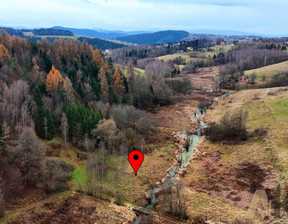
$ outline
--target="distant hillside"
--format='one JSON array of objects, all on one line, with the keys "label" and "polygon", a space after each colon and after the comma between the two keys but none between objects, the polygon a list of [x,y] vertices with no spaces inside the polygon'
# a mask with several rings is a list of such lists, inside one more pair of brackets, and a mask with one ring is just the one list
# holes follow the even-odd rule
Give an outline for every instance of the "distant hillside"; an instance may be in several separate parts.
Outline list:
[{"label": "distant hillside", "polygon": [[12,36],[13,35],[19,36],[20,37],[24,37],[23,31],[21,30],[15,29],[8,27],[0,27],[0,30],[4,29],[5,30],[6,30],[7,33]]},{"label": "distant hillside", "polygon": [[118,43],[117,43],[110,41],[104,40],[97,38],[91,38],[81,37],[77,39],[80,41],[84,41],[82,40],[86,39],[89,45],[90,43],[93,46],[97,47],[99,49],[103,50],[110,49],[114,49],[119,48],[126,47],[126,45]]},{"label": "distant hillside", "polygon": [[0,27],[0,31],[2,29],[6,30],[6,32],[10,35],[14,35],[22,37],[26,36],[23,34],[28,32],[32,33],[33,35],[40,36],[71,36],[75,35],[70,31],[57,29],[46,28],[36,29],[16,29],[5,27]]},{"label": "distant hillside", "polygon": [[138,34],[146,33],[143,31],[130,31],[112,30],[94,29],[85,29],[71,28],[58,26],[54,26],[53,29],[67,30],[73,32],[74,34],[79,35],[91,37],[106,39],[115,39],[122,36],[123,36]]},{"label": "distant hillside", "polygon": [[56,26],[51,28],[55,29],[59,29],[66,30],[72,32],[77,35],[81,35],[84,36],[100,38],[105,39],[113,39],[115,38],[124,35],[121,33],[111,33],[99,32],[95,30],[89,29],[85,29],[69,28]]},{"label": "distant hillside", "polygon": [[50,36],[48,35],[55,36],[73,36],[74,34],[70,31],[66,30],[54,29],[48,28],[50,29],[36,29],[32,30],[32,32],[34,35],[43,36]]},{"label": "distant hillside", "polygon": [[140,44],[156,44],[169,43],[173,43],[181,40],[189,36],[189,33],[185,31],[174,31],[171,30],[167,31],[163,31],[152,33],[141,34],[125,36],[116,38],[117,40],[124,41],[129,43]]},{"label": "distant hillside", "polygon": [[[40,40],[44,37],[43,36],[52,43],[53,43],[55,39],[59,38],[68,39],[72,39],[70,38],[76,39],[74,35],[71,31],[56,29],[48,28],[50,29],[17,29],[2,27],[0,27],[0,30],[3,29],[10,35],[13,35],[29,39],[33,42],[37,42],[35,41]],[[97,38],[79,37],[81,38],[78,38],[79,41],[84,41],[82,40],[86,39],[88,43],[102,50],[111,49],[121,48],[127,46],[125,45],[120,43],[116,43],[112,41],[108,40],[105,40]]]}]

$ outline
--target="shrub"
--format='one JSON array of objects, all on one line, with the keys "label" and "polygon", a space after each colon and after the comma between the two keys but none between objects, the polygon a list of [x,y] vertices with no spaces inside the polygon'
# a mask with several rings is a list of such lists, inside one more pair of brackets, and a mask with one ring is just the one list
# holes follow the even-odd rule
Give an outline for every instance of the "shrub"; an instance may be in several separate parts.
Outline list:
[{"label": "shrub", "polygon": [[104,119],[102,120],[101,120],[97,126],[97,128],[91,131],[93,138],[95,138],[98,144],[101,142],[103,142],[107,148],[113,149],[117,143],[118,140],[117,135],[119,131],[119,130],[116,126],[116,124],[114,120],[112,119],[107,119],[109,120]]},{"label": "shrub", "polygon": [[57,158],[49,158],[45,161],[44,168],[44,188],[47,193],[63,190],[65,190],[67,186],[67,181],[71,180],[71,173],[73,170],[73,166],[65,161],[61,159]]},{"label": "shrub", "polygon": [[247,113],[246,113],[242,111],[238,111],[232,114],[228,113],[227,113],[222,117],[219,123],[211,123],[205,130],[205,135],[209,136],[209,138],[213,141],[240,141],[247,140],[248,136],[248,134],[246,126],[247,117]]},{"label": "shrub", "polygon": [[278,74],[274,75],[269,83],[266,84],[266,87],[275,87],[284,86],[288,86],[288,73],[286,72],[287,73]]},{"label": "shrub", "polygon": [[211,106],[212,101],[208,100],[204,101],[202,101],[200,102],[198,108],[199,106],[200,111],[202,114],[205,113],[209,106]]},{"label": "shrub", "polygon": [[187,94],[191,92],[192,90],[192,85],[189,79],[187,78],[178,77],[176,78],[169,78],[165,79],[166,84],[168,85],[170,89],[174,91],[174,93],[179,94]]},{"label": "shrub", "polygon": [[262,139],[266,136],[268,132],[268,128],[262,127],[255,129],[253,133],[252,132],[252,137],[253,137],[257,138]]}]

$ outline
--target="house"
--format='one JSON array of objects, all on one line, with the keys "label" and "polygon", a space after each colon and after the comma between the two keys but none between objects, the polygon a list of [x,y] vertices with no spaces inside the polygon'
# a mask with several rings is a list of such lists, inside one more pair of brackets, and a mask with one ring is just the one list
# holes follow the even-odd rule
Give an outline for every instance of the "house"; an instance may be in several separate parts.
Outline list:
[{"label": "house", "polygon": [[242,84],[247,84],[249,80],[249,77],[247,76],[241,76],[239,79],[239,83]]},{"label": "house", "polygon": [[225,43],[226,42],[222,41],[221,40],[220,45],[225,45]]}]

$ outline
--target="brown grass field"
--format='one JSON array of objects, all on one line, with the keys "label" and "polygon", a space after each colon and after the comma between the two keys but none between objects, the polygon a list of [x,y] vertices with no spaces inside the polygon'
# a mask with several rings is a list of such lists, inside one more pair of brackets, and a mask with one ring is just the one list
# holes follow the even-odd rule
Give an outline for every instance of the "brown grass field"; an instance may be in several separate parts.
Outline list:
[{"label": "brown grass field", "polygon": [[227,220],[231,222],[236,219],[241,220],[248,219],[253,220],[253,223],[271,223],[273,218],[264,221],[258,217],[251,216],[249,208],[256,190],[265,190],[269,201],[274,197],[277,184],[280,183],[284,193],[288,182],[288,153],[287,149],[288,141],[288,112],[287,108],[288,104],[288,89],[286,88],[273,88],[267,89],[247,90],[234,93],[223,99],[215,100],[212,106],[207,112],[204,118],[207,123],[212,122],[216,122],[227,112],[231,112],[242,109],[248,111],[248,128],[249,132],[261,127],[268,128],[268,132],[264,138],[259,138],[251,137],[249,140],[236,144],[211,143],[210,141],[205,141],[198,147],[199,153],[188,167],[187,173],[183,179],[189,196],[188,203],[188,212],[191,217],[207,215],[211,220]]}]

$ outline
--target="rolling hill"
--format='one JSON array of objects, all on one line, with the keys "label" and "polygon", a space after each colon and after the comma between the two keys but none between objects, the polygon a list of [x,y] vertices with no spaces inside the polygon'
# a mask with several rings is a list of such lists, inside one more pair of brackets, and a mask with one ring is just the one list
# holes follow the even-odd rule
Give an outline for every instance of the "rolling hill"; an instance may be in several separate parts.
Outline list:
[{"label": "rolling hill", "polygon": [[111,49],[121,48],[126,46],[126,45],[118,43],[112,42],[114,41],[105,40],[97,38],[91,38],[81,37],[77,39],[82,42],[85,38],[87,40],[88,44],[91,44],[92,46],[96,46],[97,48],[102,50]]},{"label": "rolling hill", "polygon": [[99,38],[106,39],[114,39],[123,36],[129,35],[140,34],[145,33],[145,31],[130,31],[112,30],[94,29],[84,29],[72,28],[57,26],[51,28],[55,29],[66,30],[71,32],[75,34],[75,35],[79,35],[83,36]]},{"label": "rolling hill", "polygon": [[162,31],[151,33],[140,34],[134,35],[125,36],[116,38],[117,40],[135,44],[156,44],[169,43],[173,43],[181,40],[189,36],[189,33],[185,31],[175,31],[169,30],[167,31]]}]

